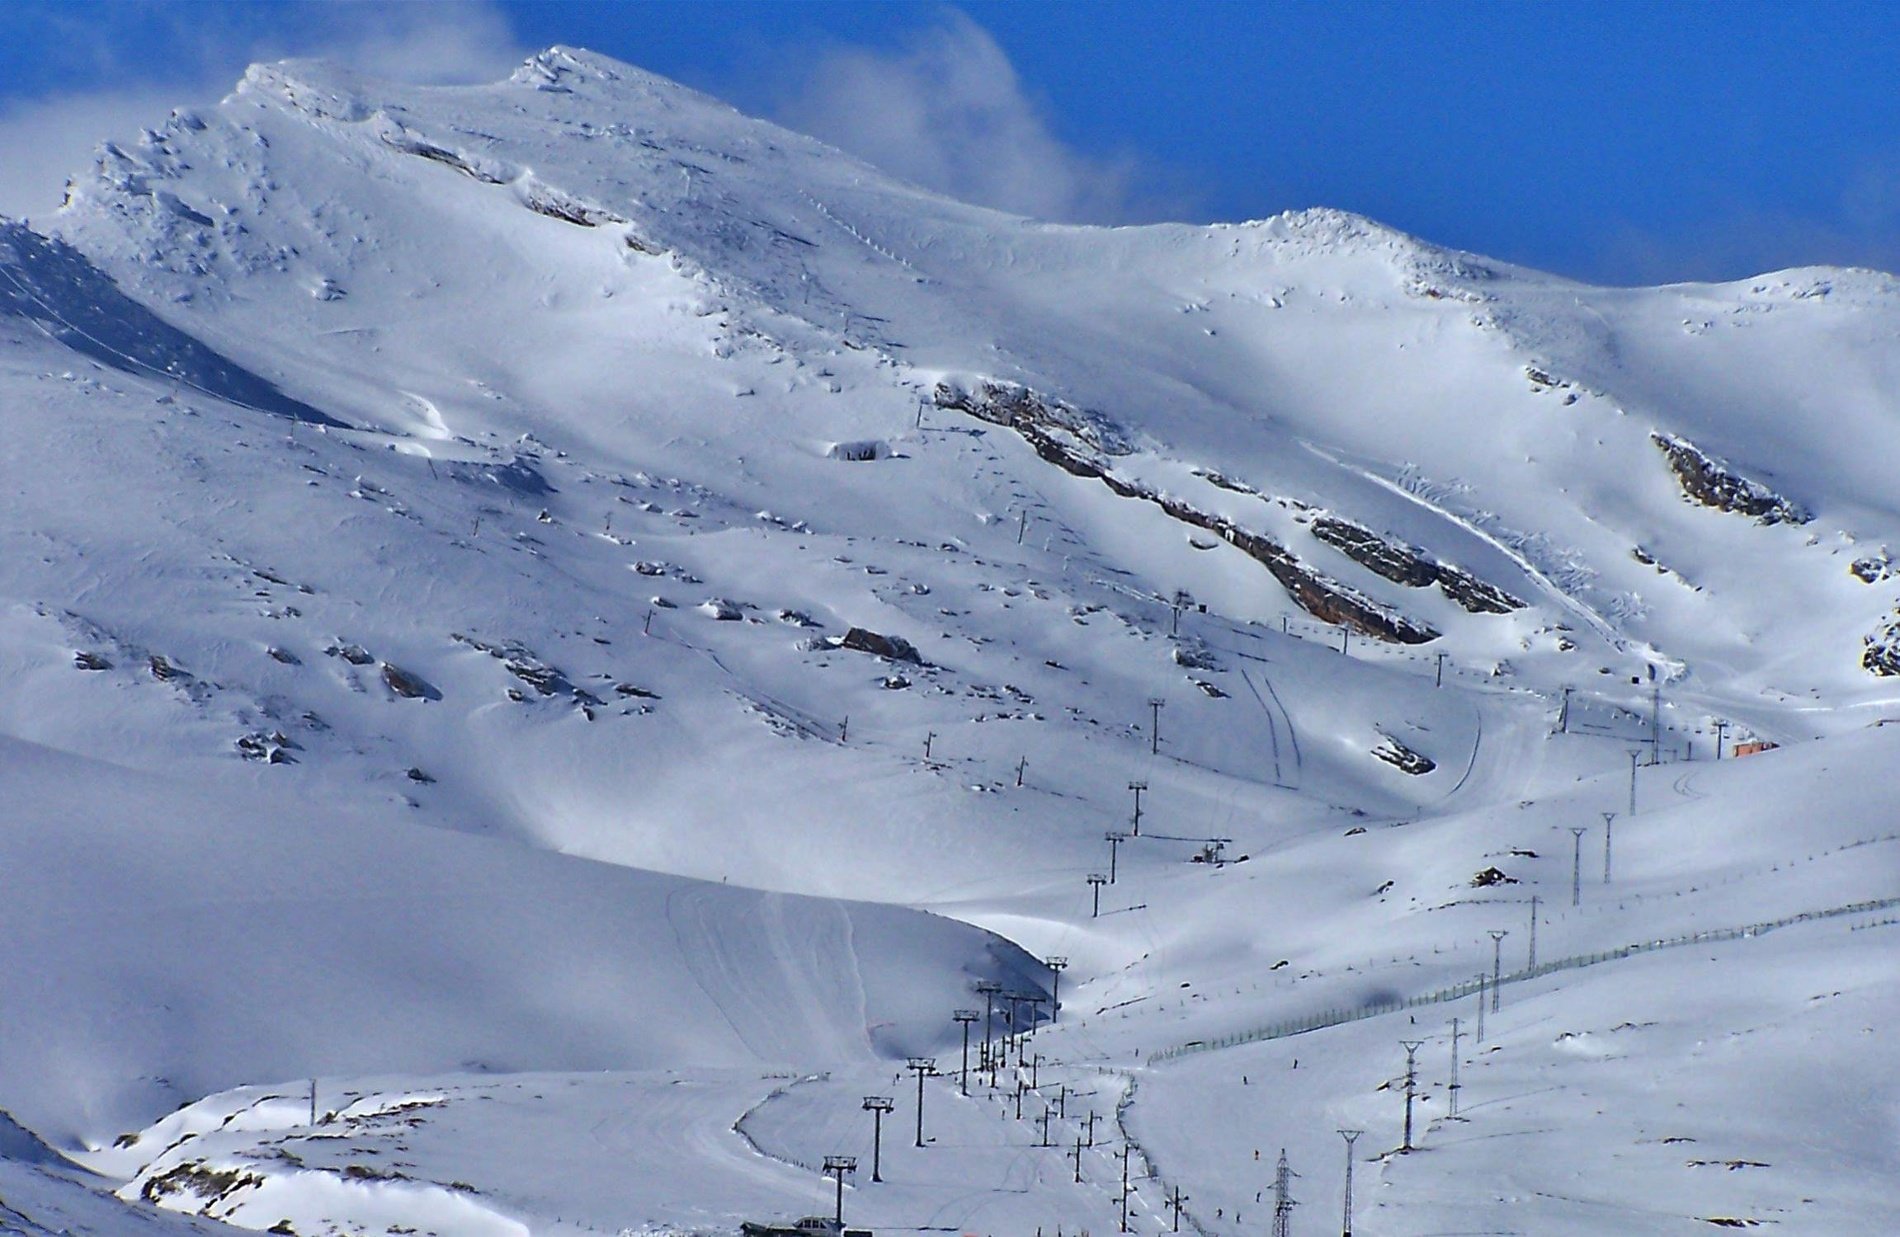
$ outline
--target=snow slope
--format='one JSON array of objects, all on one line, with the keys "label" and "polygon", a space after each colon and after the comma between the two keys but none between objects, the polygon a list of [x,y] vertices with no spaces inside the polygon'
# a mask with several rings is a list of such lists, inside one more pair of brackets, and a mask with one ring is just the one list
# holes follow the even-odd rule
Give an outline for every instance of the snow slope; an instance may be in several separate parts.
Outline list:
[{"label": "snow slope", "polygon": [[[1252,1231],[1277,1147],[1291,1148],[1308,1205],[1330,1190],[1340,1121],[1390,1129],[1391,1044],[1457,1011],[1402,1004],[1468,983],[1537,893],[1551,957],[1583,957],[1854,907],[1828,919],[1524,977],[1469,1081],[1512,1119],[1437,1159],[1382,1158],[1364,1232],[1436,1232],[1479,1210],[1496,1231],[1601,1231],[1604,1204],[1637,1232],[1755,1217],[1801,1232],[1866,1231],[1885,1152],[1810,1153],[1847,1103],[1838,1080],[1885,1068],[1859,1029],[1887,1011],[1881,904],[1896,893],[1886,808],[1893,683],[1862,663],[1900,611],[1894,472],[1900,292],[1877,272],[1794,270],[1726,286],[1599,290],[1443,249],[1333,210],[1232,225],[1097,229],[1041,224],[951,202],[630,66],[555,47],[493,87],[408,88],[301,61],[254,67],[226,101],[106,148],[42,232],[0,223],[0,533],[0,761],[18,824],[0,843],[32,881],[4,912],[15,935],[0,1107],[142,1200],[294,1232],[722,1230],[759,1211],[822,1207],[824,1155],[866,1152],[862,1100],[915,1052],[953,1062],[978,980],[1048,992],[1041,956],[1065,956],[1062,1023],[1033,1037],[1048,1063],[1019,1123],[1009,1073],[944,1102],[936,1143],[850,1195],[877,1226],[1011,1231],[1118,1222],[1124,1144],[1145,1232],[1176,1185],[1201,1232]],[[1760,1194],[1679,1191],[1675,1165],[1619,1150],[1580,1194],[1563,1173],[1660,1133],[1669,1103],[1695,1104],[1694,1137],[1743,1148],[1770,1136],[1707,1099],[1797,1047],[1828,1060],[1776,1093],[1781,1119]],[[1067,1174],[1034,1121],[1056,1087],[1108,1123]],[[1572,825],[1590,877],[1609,810],[1618,811],[1616,897],[1568,908]],[[1232,1080],[1299,1057],[1298,1086],[1257,1103]],[[350,1102],[314,1129],[295,1096],[310,1076]],[[1848,997],[1803,1006],[1790,977],[1824,973]],[[1791,749],[1715,766],[1717,735]],[[1688,1046],[1771,1022],[1724,1055]],[[1893,1107],[1865,1099],[1853,1119],[1888,1129]],[[1468,1131],[1427,1114],[1434,1149]],[[1579,1096],[1616,1095],[1614,1127]]]}]

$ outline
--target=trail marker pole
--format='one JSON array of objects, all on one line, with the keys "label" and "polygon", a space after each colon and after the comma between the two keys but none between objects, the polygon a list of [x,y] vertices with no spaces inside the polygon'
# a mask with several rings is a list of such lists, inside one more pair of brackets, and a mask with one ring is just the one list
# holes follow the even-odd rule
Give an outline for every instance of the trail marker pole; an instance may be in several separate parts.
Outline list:
[{"label": "trail marker pole", "polygon": [[1344,1199],[1342,1229],[1342,1237],[1352,1237],[1353,1227],[1353,1172],[1354,1144],[1364,1131],[1356,1129],[1341,1129],[1337,1131],[1345,1141],[1346,1148]]},{"label": "trail marker pole", "polygon": [[1074,1171],[1074,1181],[1080,1184],[1083,1180],[1081,1169],[1081,1155],[1083,1144],[1079,1134],[1075,1141],[1073,1149]]},{"label": "trail marker pole", "polygon": [[933,1076],[936,1072],[934,1058],[908,1058],[906,1068],[916,1073],[917,1083],[917,1101],[915,1146],[922,1149],[925,1145],[923,1131],[924,1080],[929,1076]]},{"label": "trail marker pole", "polygon": [[1016,771],[1016,779],[1015,784],[1018,789],[1023,786],[1027,761],[1024,755],[1019,761]]},{"label": "trail marker pole", "polygon": [[1439,651],[1436,655],[1436,670],[1435,687],[1442,687],[1444,666],[1447,654]]},{"label": "trail marker pole", "polygon": [[926,737],[924,741],[924,757],[927,764],[931,757],[931,752],[933,743],[936,736],[934,731],[927,731]]},{"label": "trail marker pole", "polygon": [[1015,1101],[1015,1119],[1019,1121],[1022,1119],[1022,1104],[1025,1091],[1025,1085],[1022,1079],[1018,1076],[1014,1095]]},{"label": "trail marker pole", "polygon": [[1587,827],[1572,826],[1570,830],[1574,839],[1573,864],[1573,907],[1580,906],[1580,870],[1581,838],[1587,831]]},{"label": "trail marker pole", "polygon": [[1128,781],[1128,789],[1134,793],[1134,807],[1132,821],[1132,836],[1140,836],[1140,824],[1142,816],[1141,796],[1148,788],[1148,783],[1144,780]]},{"label": "trail marker pole", "polygon": [[1448,1115],[1457,1116],[1459,1094],[1461,1087],[1459,1072],[1460,1068],[1459,1051],[1460,1029],[1460,1019],[1454,1016],[1451,1020],[1452,1029],[1451,1046],[1450,1079],[1449,1084]]},{"label": "trail marker pole", "polygon": [[1100,888],[1109,881],[1109,877],[1100,873],[1092,873],[1086,878],[1092,889],[1092,918],[1099,917]]},{"label": "trail marker pole", "polygon": [[1501,981],[1501,940],[1508,935],[1508,930],[1491,930],[1487,933],[1494,941],[1494,963],[1491,998],[1491,1007],[1494,1014],[1499,1008]]},{"label": "trail marker pole", "polygon": [[1405,1110],[1402,1145],[1400,1149],[1402,1153],[1412,1152],[1413,1106],[1416,1077],[1416,1052],[1424,1041],[1400,1041],[1406,1052],[1405,1097]]},{"label": "trail marker pole", "polygon": [[1116,883],[1118,871],[1118,849],[1120,844],[1127,839],[1128,835],[1117,831],[1111,831],[1104,834],[1105,840],[1109,843],[1111,852],[1111,861],[1108,879],[1110,884]]},{"label": "trail marker pole", "polygon": [[1054,1110],[1046,1105],[1040,1117],[1041,1131],[1039,1146],[1045,1148],[1051,1146],[1048,1133],[1050,1120],[1054,1114]]},{"label": "trail marker pole", "polygon": [[845,1175],[856,1171],[856,1158],[851,1156],[834,1155],[824,1158],[823,1174],[834,1177],[836,1184],[836,1203],[834,1220],[842,1229],[842,1195]]},{"label": "trail marker pole", "polygon": [[953,1020],[961,1025],[962,1033],[962,1056],[960,1072],[960,1094],[967,1097],[969,1093],[967,1084],[969,1068],[968,1060],[971,1024],[976,1021],[979,1016],[975,1010],[967,1009],[958,1009],[953,1014]]},{"label": "trail marker pole", "polygon": [[862,1103],[862,1109],[872,1112],[874,1120],[874,1131],[873,1182],[881,1182],[881,1122],[884,1115],[894,1111],[894,1098],[885,1096],[865,1096]]},{"label": "trail marker pole", "polygon": [[1099,1116],[1092,1110],[1087,1114],[1086,1123],[1086,1145],[1091,1148],[1094,1146],[1093,1131]]}]

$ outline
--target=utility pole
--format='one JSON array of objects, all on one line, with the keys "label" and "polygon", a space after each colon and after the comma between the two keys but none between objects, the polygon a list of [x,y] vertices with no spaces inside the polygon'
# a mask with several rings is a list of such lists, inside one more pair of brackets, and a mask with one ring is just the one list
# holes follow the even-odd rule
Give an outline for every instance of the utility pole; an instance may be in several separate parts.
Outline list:
[{"label": "utility pole", "polygon": [[1059,1022],[1059,997],[1060,975],[1069,965],[1069,958],[1062,956],[1052,956],[1044,959],[1044,963],[1052,973],[1053,979],[1051,1000],[1051,1026]]},{"label": "utility pole", "polygon": [[1342,624],[1341,627],[1341,651],[1342,655],[1348,654],[1349,644],[1350,628]]},{"label": "utility pole", "polygon": [[1539,895],[1533,894],[1531,900],[1529,926],[1529,939],[1527,969],[1533,971],[1536,967],[1536,938],[1539,904]]},{"label": "utility pole", "polygon": [[1052,1145],[1049,1140],[1049,1123],[1055,1111],[1046,1104],[1040,1118],[1041,1132],[1039,1146],[1045,1148]]},{"label": "utility pole", "polygon": [[953,1020],[961,1025],[962,1033],[962,1058],[960,1072],[960,1094],[967,1097],[969,1093],[967,1083],[969,1064],[968,1058],[971,1024],[975,1022],[979,1016],[975,1010],[967,1009],[958,1009],[953,1014]]},{"label": "utility pole", "polygon": [[926,1077],[936,1074],[934,1058],[908,1058],[906,1068],[916,1073],[917,1082],[916,1147],[921,1148],[925,1146],[923,1135],[923,1119],[924,1085]]},{"label": "utility pole", "polygon": [[1491,1007],[1493,1012],[1497,1012],[1499,1008],[1501,981],[1501,940],[1508,935],[1508,930],[1490,930],[1488,934],[1494,942],[1494,964],[1492,984]]},{"label": "utility pole", "polygon": [[1660,683],[1652,686],[1651,738],[1651,766],[1660,764]]},{"label": "utility pole", "polygon": [[1572,826],[1570,830],[1574,838],[1573,869],[1573,907],[1580,906],[1580,868],[1581,838],[1587,831],[1587,827]]},{"label": "utility pole", "polygon": [[1016,771],[1016,777],[1015,784],[1018,789],[1023,786],[1027,761],[1025,754],[1019,761]]},{"label": "utility pole", "polygon": [[1573,688],[1567,685],[1563,689],[1563,698],[1560,713],[1560,733],[1568,733],[1568,725],[1570,714],[1570,702]]},{"label": "utility pole", "polygon": [[1109,881],[1108,876],[1100,873],[1092,873],[1086,879],[1092,889],[1093,900],[1091,918],[1099,917],[1100,888]]},{"label": "utility pole", "polygon": [[1290,1195],[1290,1181],[1293,1174],[1290,1169],[1285,1149],[1282,1147],[1276,1170],[1274,1190],[1275,1203],[1272,1237],[1291,1237],[1291,1220],[1292,1208],[1297,1205]]},{"label": "utility pole", "polygon": [[1439,651],[1436,655],[1436,672],[1435,687],[1442,687],[1443,675],[1443,670],[1447,654]]},{"label": "utility pole", "polygon": [[984,1035],[982,1054],[980,1058],[980,1068],[988,1067],[992,1059],[991,1048],[991,1031],[993,1023],[993,1000],[1001,991],[1001,985],[994,981],[980,981],[975,986],[975,990],[985,998]]},{"label": "utility pole", "polygon": [[840,744],[848,742],[848,736],[849,718],[847,714],[841,722],[839,740]]},{"label": "utility pole", "polygon": [[1629,754],[1631,763],[1630,770],[1628,813],[1632,818],[1637,812],[1637,763],[1640,756],[1640,750],[1631,750]]},{"label": "utility pole", "polygon": [[1479,1043],[1485,1042],[1485,1034],[1484,1017],[1486,1001],[1486,993],[1485,988],[1486,978],[1481,971],[1477,977],[1477,1019],[1476,1038]]},{"label": "utility pole", "polygon": [[1094,1146],[1093,1131],[1099,1116],[1091,1109],[1086,1118],[1086,1145],[1091,1148]]},{"label": "utility pole", "polygon": [[1151,710],[1151,754],[1158,754],[1159,733],[1158,726],[1159,711],[1165,706],[1165,701],[1159,698],[1150,698],[1147,702]]},{"label": "utility pole", "polygon": [[1118,849],[1120,844],[1127,839],[1128,835],[1118,831],[1108,831],[1104,836],[1111,848],[1111,861],[1108,879],[1109,883],[1116,883],[1118,870]]},{"label": "utility pole", "polygon": [[1356,1129],[1341,1129],[1337,1131],[1346,1142],[1345,1179],[1342,1233],[1343,1237],[1352,1237],[1353,1227],[1353,1178],[1354,1144],[1364,1131]]},{"label": "utility pole", "polygon": [[1615,812],[1601,812],[1606,826],[1604,850],[1603,884],[1611,884],[1611,873],[1612,855],[1611,848],[1612,840],[1611,825],[1616,816]]},{"label": "utility pole", "polygon": [[1424,1041],[1400,1041],[1406,1052],[1405,1095],[1405,1109],[1402,1145],[1400,1151],[1407,1154],[1413,1150],[1412,1137],[1413,1121],[1412,1116],[1416,1077],[1416,1052]]},{"label": "utility pole", "polygon": [[1173,1213],[1171,1231],[1180,1232],[1180,1218],[1184,1202],[1189,1200],[1189,1196],[1182,1195],[1178,1185],[1172,1188],[1167,1204]]},{"label": "utility pole", "polygon": [[1073,1147],[1074,1175],[1074,1183],[1081,1183],[1083,1179],[1081,1169],[1081,1155],[1083,1144],[1080,1136],[1078,1134]]},{"label": "utility pole", "polygon": [[1448,1115],[1457,1116],[1459,1094],[1461,1086],[1459,1075],[1460,1065],[1459,1055],[1460,1020],[1457,1016],[1451,1019],[1452,1028],[1451,1045],[1450,1079],[1449,1084]]},{"label": "utility pole", "polygon": [[1025,1091],[1025,1085],[1019,1074],[1014,1094],[1015,1104],[1015,1119],[1019,1121],[1022,1119],[1022,1104]]},{"label": "utility pole", "polygon": [[1140,824],[1142,817],[1141,795],[1148,789],[1148,783],[1144,780],[1134,780],[1127,783],[1128,789],[1134,793],[1134,807],[1132,821],[1132,836],[1140,836]]},{"label": "utility pole", "polygon": [[934,731],[927,731],[926,737],[924,743],[924,757],[927,764],[931,757],[931,752],[933,743],[936,736]]},{"label": "utility pole", "polygon": [[318,1123],[318,1081],[313,1077],[310,1081],[309,1095],[310,1101],[310,1125],[314,1128]]},{"label": "utility pole", "polygon": [[1727,721],[1718,719],[1714,723],[1714,728],[1716,732],[1716,760],[1721,760],[1724,743],[1724,734],[1730,725]]},{"label": "utility pole", "polygon": [[874,1120],[874,1135],[873,1182],[881,1182],[881,1122],[884,1115],[894,1111],[894,1098],[885,1096],[867,1096],[863,1098],[862,1109],[872,1112]]},{"label": "utility pole", "polygon": [[823,1168],[824,1175],[835,1177],[836,1185],[836,1197],[835,1222],[842,1230],[842,1196],[845,1176],[856,1171],[856,1158],[851,1156],[832,1155],[825,1157]]}]

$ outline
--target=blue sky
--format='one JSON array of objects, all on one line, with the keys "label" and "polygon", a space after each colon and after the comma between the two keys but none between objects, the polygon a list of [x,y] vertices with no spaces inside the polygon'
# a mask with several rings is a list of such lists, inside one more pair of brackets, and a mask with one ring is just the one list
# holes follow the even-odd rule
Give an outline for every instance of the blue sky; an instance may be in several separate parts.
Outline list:
[{"label": "blue sky", "polygon": [[53,3],[13,0],[0,50],[0,212],[41,213],[99,138],[129,136],[176,104],[215,101],[251,59],[326,54],[373,72],[433,81],[489,80],[530,49],[557,42],[587,45],[809,131],[948,193],[1044,216],[1106,222],[1241,219],[1309,205],[1343,206],[1440,242],[1604,283],[1734,277],[1809,262],[1900,267],[1900,4],[1104,3],[687,3]]}]

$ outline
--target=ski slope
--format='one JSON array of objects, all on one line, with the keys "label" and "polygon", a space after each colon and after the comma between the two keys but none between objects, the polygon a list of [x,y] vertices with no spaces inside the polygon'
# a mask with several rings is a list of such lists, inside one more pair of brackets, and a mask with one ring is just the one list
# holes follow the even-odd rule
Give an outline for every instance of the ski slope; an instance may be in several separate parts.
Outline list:
[{"label": "ski slope", "polygon": [[[1894,499],[1900,289],[1876,271],[1788,270],[1729,285],[1603,290],[1444,249],[1335,210],[1236,224],[1105,229],[1051,225],[952,202],[629,65],[554,47],[491,87],[411,88],[307,61],[255,66],[223,102],[105,146],[54,216],[0,226],[0,534],[0,752],[12,873],[0,1105],[27,1133],[0,1166],[74,1232],[215,1222],[298,1233],[731,1232],[741,1219],[825,1211],[824,1157],[858,1155],[845,1212],[873,1227],[1001,1233],[1120,1226],[1125,1148],[1130,1224],[1213,1234],[1265,1228],[1279,1149],[1296,1169],[1297,1228],[1330,1226],[1348,1128],[1363,1128],[1360,1232],[1696,1232],[1732,1221],[1806,1233],[1876,1232],[1894,1113],[1873,1028],[1891,1011],[1893,681],[1871,663],[1900,611]],[[1047,996],[1061,957],[1061,1018],[1034,1031],[1020,1077],[926,1081],[926,1148],[911,1146],[913,1055],[953,1070],[979,982]],[[1504,992],[1487,1041],[1462,1044],[1462,1113],[1446,1113],[1449,1018],[1469,1024],[1496,930]],[[1424,1041],[1415,1154],[1395,1154],[1401,1038]],[[869,1182],[869,1094],[891,1094],[885,1182]]]}]

